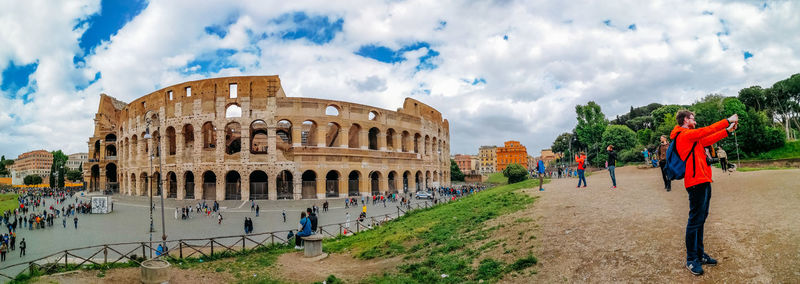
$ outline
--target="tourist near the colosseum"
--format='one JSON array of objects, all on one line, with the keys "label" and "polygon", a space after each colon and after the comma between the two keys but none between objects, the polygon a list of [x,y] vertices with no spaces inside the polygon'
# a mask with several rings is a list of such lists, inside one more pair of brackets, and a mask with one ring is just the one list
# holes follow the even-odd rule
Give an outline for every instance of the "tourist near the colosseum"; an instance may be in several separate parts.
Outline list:
[{"label": "tourist near the colosseum", "polygon": [[660,170],[664,184],[664,189],[669,192],[671,189],[671,180],[667,176],[665,169],[666,162],[667,152],[669,145],[668,139],[666,135],[661,135],[659,144],[656,153]]},{"label": "tourist near the colosseum", "polygon": [[576,154],[575,161],[577,165],[577,173],[579,180],[578,186],[576,187],[580,188],[582,182],[584,189],[587,185],[585,175],[585,170],[586,156],[584,152],[580,152],[578,156]]},{"label": "tourist near the colosseum", "polygon": [[717,260],[707,254],[703,243],[704,227],[710,208],[712,173],[710,165],[707,163],[703,148],[709,146],[726,137],[738,128],[738,115],[735,114],[728,118],[715,123],[709,126],[696,129],[695,113],[685,110],[680,110],[676,116],[677,124],[673,129],[669,137],[675,141],[677,157],[685,162],[684,184],[689,196],[689,218],[687,223],[685,240],[686,246],[686,267],[693,275],[700,275],[704,274],[703,265],[712,266],[717,264]]},{"label": "tourist near the colosseum", "polygon": [[608,145],[607,149],[607,167],[612,183],[612,188],[616,189],[617,188],[616,183],[616,179],[615,172],[617,156],[616,152],[614,150],[614,146],[612,145]]}]

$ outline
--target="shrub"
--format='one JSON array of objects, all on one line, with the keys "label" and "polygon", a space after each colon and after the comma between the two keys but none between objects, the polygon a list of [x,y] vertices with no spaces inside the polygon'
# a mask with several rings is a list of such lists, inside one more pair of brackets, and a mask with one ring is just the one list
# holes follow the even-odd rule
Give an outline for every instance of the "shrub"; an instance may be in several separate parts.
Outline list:
[{"label": "shrub", "polygon": [[516,163],[512,163],[506,167],[503,172],[504,176],[508,177],[508,183],[510,184],[515,183],[526,180],[528,176],[527,170],[522,166]]}]

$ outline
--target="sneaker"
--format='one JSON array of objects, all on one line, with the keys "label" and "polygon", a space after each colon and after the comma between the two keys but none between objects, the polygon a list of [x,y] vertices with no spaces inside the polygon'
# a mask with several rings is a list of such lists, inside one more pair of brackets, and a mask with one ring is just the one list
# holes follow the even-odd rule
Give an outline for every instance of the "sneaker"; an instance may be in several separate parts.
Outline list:
[{"label": "sneaker", "polygon": [[539,191],[544,191],[544,188],[540,188]]},{"label": "sneaker", "polygon": [[295,246],[294,249],[299,250],[303,248],[299,246]]},{"label": "sneaker", "polygon": [[712,258],[708,255],[704,253],[701,259],[700,258],[700,263],[703,265],[714,266],[717,264],[717,260],[716,260]]},{"label": "sneaker", "polygon": [[698,275],[698,276],[703,274],[703,270],[701,266],[700,262],[696,261],[687,261],[686,266],[689,271],[694,275]]},{"label": "sneaker", "polygon": [[616,189],[618,187],[614,186],[612,188]]},{"label": "sneaker", "polygon": [[588,186],[584,185],[583,188],[586,188]]}]

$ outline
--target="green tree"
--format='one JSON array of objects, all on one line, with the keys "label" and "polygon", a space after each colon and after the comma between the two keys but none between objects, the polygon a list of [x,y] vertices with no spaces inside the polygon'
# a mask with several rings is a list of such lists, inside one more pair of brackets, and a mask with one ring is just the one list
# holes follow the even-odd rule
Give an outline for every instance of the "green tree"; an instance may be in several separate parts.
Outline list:
[{"label": "green tree", "polygon": [[24,177],[23,181],[25,185],[35,185],[40,184],[42,183],[42,179],[41,176],[35,175],[29,175]]},{"label": "green tree", "polygon": [[757,111],[761,111],[766,109],[767,105],[767,99],[765,90],[758,86],[750,86],[752,87],[745,88],[739,91],[738,95],[738,99],[748,107],[753,109]]},{"label": "green tree", "polygon": [[[664,122],[665,115],[671,115],[673,120],[678,110],[684,107],[677,105],[665,105],[656,109],[651,112],[651,117],[653,117],[654,129],[657,132],[655,133],[661,135],[665,133],[659,133],[658,129],[661,128],[665,121]],[[673,129],[669,126],[669,130]],[[674,121],[670,124],[675,124]]]},{"label": "green tree", "polygon": [[614,149],[618,153],[624,150],[634,148],[636,145],[637,137],[636,133],[625,125],[609,125],[603,133],[601,145],[602,148],[598,154],[598,162],[604,163],[608,158],[606,148],[610,145],[614,145]]},{"label": "green tree", "polygon": [[55,168],[56,170],[56,164],[55,162],[51,164],[49,179],[49,183],[50,187],[56,187],[57,183],[56,182],[56,178],[54,174],[56,173]]},{"label": "green tree", "polygon": [[[565,153],[569,152],[570,146],[571,141],[572,141],[574,136],[572,133],[564,132],[557,137],[553,143],[551,147],[551,150],[555,153]],[[569,155],[570,153],[566,154]]]},{"label": "green tree", "polygon": [[695,112],[695,119],[698,128],[708,126],[727,117],[723,113],[723,102],[724,96],[717,94],[709,94],[701,100],[692,105],[689,110]]},{"label": "green tree", "polygon": [[450,173],[451,177],[451,181],[464,181],[464,179],[465,175],[462,173],[460,169],[456,163],[452,158],[451,160],[451,168]]},{"label": "green tree", "polygon": [[71,181],[75,182],[79,181],[82,177],[82,172],[78,170],[68,170],[66,174],[66,178]]},{"label": "green tree", "polygon": [[507,166],[503,171],[503,175],[508,178],[508,183],[510,184],[515,183],[526,180],[528,176],[528,171],[522,166],[516,163],[512,163]]},{"label": "green tree", "polygon": [[789,78],[775,83],[771,88],[766,91],[766,102],[769,108],[784,127],[786,135],[786,140],[794,139],[792,128],[800,129],[797,117],[800,112],[800,74],[794,74]]},{"label": "green tree", "polygon": [[[58,150],[51,152],[53,155],[53,164],[51,168],[51,187],[57,187],[62,188],[64,187],[65,171],[66,163],[68,160],[68,156],[64,154],[61,150]],[[56,173],[54,177],[52,173]]]},{"label": "green tree", "polygon": [[577,121],[578,121],[575,132],[579,141],[587,146],[587,157],[592,164],[599,165],[600,163],[596,158],[598,151],[600,151],[600,143],[604,132],[608,123],[602,111],[600,106],[593,101],[589,101],[586,106],[578,105],[576,107]]}]

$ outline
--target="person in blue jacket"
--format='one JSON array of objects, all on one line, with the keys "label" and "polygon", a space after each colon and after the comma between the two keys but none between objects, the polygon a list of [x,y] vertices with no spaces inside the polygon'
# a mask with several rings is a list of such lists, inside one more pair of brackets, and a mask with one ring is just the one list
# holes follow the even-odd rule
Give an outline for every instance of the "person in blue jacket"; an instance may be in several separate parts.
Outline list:
[{"label": "person in blue jacket", "polygon": [[296,243],[295,249],[302,249],[301,243],[302,239],[300,238],[303,237],[310,236],[312,231],[311,228],[311,221],[306,217],[306,213],[305,212],[301,212],[301,218],[298,229],[298,233],[295,236],[295,245]]},{"label": "person in blue jacket", "polygon": [[545,171],[545,166],[543,160],[540,159],[537,164],[537,170],[539,178],[539,191],[544,191],[543,187],[542,189],[543,182],[543,178]]}]

